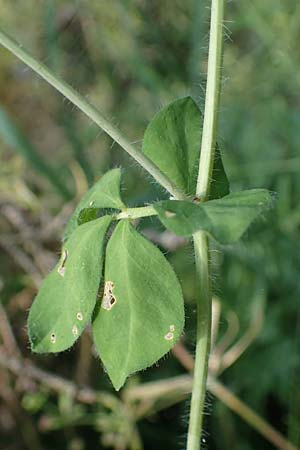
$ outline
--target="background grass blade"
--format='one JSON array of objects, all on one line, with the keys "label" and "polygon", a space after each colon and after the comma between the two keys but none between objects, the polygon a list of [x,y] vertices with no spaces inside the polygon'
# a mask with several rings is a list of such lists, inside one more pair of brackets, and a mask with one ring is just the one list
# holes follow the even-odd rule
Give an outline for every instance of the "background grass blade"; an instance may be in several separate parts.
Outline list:
[{"label": "background grass blade", "polygon": [[10,146],[12,150],[18,153],[38,172],[45,177],[60,194],[64,199],[68,200],[72,198],[72,194],[60,179],[58,170],[51,166],[46,162],[41,157],[23,134],[17,127],[4,110],[4,109],[0,107],[0,136],[6,144]]}]

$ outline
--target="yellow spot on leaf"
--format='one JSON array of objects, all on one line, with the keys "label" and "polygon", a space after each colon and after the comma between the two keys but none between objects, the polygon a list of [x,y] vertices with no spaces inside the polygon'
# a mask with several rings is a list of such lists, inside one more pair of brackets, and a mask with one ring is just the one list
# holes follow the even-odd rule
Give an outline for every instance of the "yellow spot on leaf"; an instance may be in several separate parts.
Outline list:
[{"label": "yellow spot on leaf", "polygon": [[174,336],[175,335],[171,332],[168,333],[164,336],[165,340],[173,340]]},{"label": "yellow spot on leaf", "polygon": [[76,316],[79,321],[82,321],[83,320],[83,316],[81,312],[78,312]]}]

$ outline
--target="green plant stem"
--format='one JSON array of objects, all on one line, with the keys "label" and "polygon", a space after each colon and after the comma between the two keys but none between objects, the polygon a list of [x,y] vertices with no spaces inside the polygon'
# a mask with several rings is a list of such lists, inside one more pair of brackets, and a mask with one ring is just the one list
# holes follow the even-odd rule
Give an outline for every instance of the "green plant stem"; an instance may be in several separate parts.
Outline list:
[{"label": "green plant stem", "polygon": [[[211,282],[209,256],[209,246],[208,237],[205,232],[200,231],[193,236],[194,242],[196,270],[199,283],[199,289],[197,303],[197,324],[195,365],[189,424],[187,443],[187,450],[199,450],[201,446],[201,440],[204,404],[206,391],[211,330]],[[211,15],[209,49],[207,81],[202,139],[197,185],[197,196],[204,201],[208,199],[214,160],[218,112],[219,107],[223,38],[224,0],[212,0],[211,7]]]},{"label": "green plant stem", "polygon": [[3,31],[0,28],[0,42],[4,47],[15,55],[35,72],[50,84],[66,98],[74,104],[115,141],[152,176],[162,186],[174,197],[180,199],[184,197],[182,193],[177,189],[171,180],[163,174],[155,164],[145,155],[134,147],[128,139],[124,136],[120,130],[111,123],[100,113],[96,107],[92,105],[81,95],[74,89],[56,75],[46,66],[38,61]]},{"label": "green plant stem", "polygon": [[192,394],[187,445],[187,450],[197,450],[200,448],[202,425],[202,421],[205,398],[208,369],[208,362],[210,346],[211,318],[211,297],[210,274],[208,251],[208,237],[206,233],[201,231],[193,235],[195,255],[196,271],[198,277],[198,281],[197,318],[196,346],[195,363]]},{"label": "green plant stem", "polygon": [[197,185],[197,196],[204,201],[208,198],[213,168],[216,142],[217,123],[219,108],[222,63],[223,45],[223,29],[224,7],[224,0],[212,0],[209,49],[207,78],[205,104],[201,149]]},{"label": "green plant stem", "polygon": [[149,206],[133,208],[127,208],[117,215],[115,217],[116,220],[127,219],[134,219],[151,216],[157,215],[157,213],[153,206]]}]

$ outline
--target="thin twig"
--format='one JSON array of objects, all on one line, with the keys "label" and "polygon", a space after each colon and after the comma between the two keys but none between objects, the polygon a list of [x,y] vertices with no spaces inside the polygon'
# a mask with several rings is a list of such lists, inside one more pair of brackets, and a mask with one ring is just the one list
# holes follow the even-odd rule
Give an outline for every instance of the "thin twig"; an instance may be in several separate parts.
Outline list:
[{"label": "thin twig", "polygon": [[171,252],[176,250],[184,246],[188,243],[188,239],[180,236],[178,236],[167,230],[160,232],[152,228],[146,228],[142,230],[142,234],[153,242],[162,247],[166,250]]},{"label": "thin twig", "polygon": [[300,450],[291,443],[280,433],[262,418],[218,381],[215,379],[209,377],[208,383],[208,387],[211,393],[221,400],[224,404],[243,419],[247,423],[263,436],[277,448],[281,450]]},{"label": "thin twig", "polygon": [[215,374],[215,375],[219,374],[220,367],[223,361],[223,356],[228,347],[233,343],[237,336],[239,331],[239,321],[237,316],[234,311],[229,311],[226,315],[227,324],[228,324],[227,328],[224,334],[220,340],[212,349],[210,356],[209,362],[209,366],[210,372]]},{"label": "thin twig", "polygon": [[259,308],[255,313],[252,319],[251,323],[249,327],[240,339],[229,349],[224,353],[221,360],[221,364],[219,368],[219,374],[226,370],[229,367],[242,355],[258,336],[262,330],[264,319],[264,313],[262,308]]},{"label": "thin twig", "polygon": [[174,377],[170,379],[162,380],[151,382],[144,383],[126,390],[125,397],[127,401],[132,401],[141,400],[145,401],[149,400],[153,401],[155,399],[174,394],[175,393],[176,395],[183,394],[188,395],[191,391],[192,383],[192,379],[190,375],[179,375],[181,376]]},{"label": "thin twig", "polygon": [[21,353],[16,340],[10,324],[10,322],[6,313],[5,309],[2,304],[1,299],[0,302],[0,335],[2,336],[3,344],[7,351],[9,355],[14,356],[18,358],[21,358]]},{"label": "thin twig", "polygon": [[218,336],[219,328],[219,324],[221,313],[221,308],[222,310],[220,298],[214,297],[212,299],[212,315],[211,336],[211,348],[213,349],[215,346]]},{"label": "thin twig", "polygon": [[[8,357],[0,348],[0,366],[4,367],[8,369],[17,376],[21,374],[40,382],[58,393],[67,391],[79,401],[87,404],[100,403],[110,408],[118,407],[119,402],[116,398],[113,402],[113,396],[109,394],[88,388],[80,388],[75,384],[63,378],[37,368],[31,364],[24,363],[15,358]],[[215,396],[266,438],[270,442],[274,444],[279,450],[299,450],[289,442],[269,424],[255,413],[224,386],[213,377],[209,377],[208,382],[208,388]],[[156,398],[160,398],[164,395],[176,396],[174,403],[182,400],[182,396],[190,393],[192,388],[192,377],[188,375],[183,375],[169,379],[146,383],[135,387],[129,388],[126,393],[127,400],[137,401],[139,400],[146,401],[147,399],[153,402]],[[190,356],[189,366],[193,360]]]},{"label": "thin twig", "polygon": [[[277,448],[281,450],[300,450],[291,443],[280,433],[275,429],[266,421],[256,413],[229,390],[213,376],[208,376],[208,390],[230,409],[243,419],[247,423],[263,436]],[[194,361],[192,357],[182,344],[177,344],[173,349],[173,353],[180,362],[188,371],[192,371],[194,367]]]},{"label": "thin twig", "polygon": [[[15,392],[11,385],[9,372],[3,375],[7,377],[7,381],[0,392],[1,395],[9,406],[16,420],[20,425],[20,430],[27,448],[33,450],[41,450],[42,448],[38,434],[32,422],[31,418],[24,415]],[[0,300],[0,334],[6,351],[9,356],[21,360],[22,356],[14,335],[7,314]]]},{"label": "thin twig", "polygon": [[12,258],[24,271],[26,274],[30,275],[35,287],[39,288],[42,282],[42,277],[38,270],[30,258],[19,248],[14,244],[11,239],[7,239],[3,234],[0,238],[0,245]]},{"label": "thin twig", "polygon": [[1,207],[1,212],[15,229],[18,231],[18,236],[23,247],[26,251],[32,255],[35,264],[38,268],[42,275],[46,275],[53,266],[55,261],[54,255],[50,252],[45,250],[38,241],[37,236],[36,230],[28,223],[24,216],[18,208],[10,204],[6,204]]},{"label": "thin twig", "polygon": [[26,376],[43,384],[50,388],[54,391],[60,393],[68,392],[72,396],[78,399],[80,402],[90,404],[96,403],[99,399],[99,395],[102,395],[91,389],[87,388],[79,388],[73,383],[65,379],[35,367],[33,365],[15,358],[10,357],[0,349],[0,365],[8,369],[18,377],[22,372],[22,376]]},{"label": "thin twig", "polygon": [[46,222],[42,229],[37,233],[38,238],[42,240],[47,240],[51,237],[57,237],[58,233],[62,233],[62,231],[75,207],[74,201],[64,204],[60,212],[51,220]]},{"label": "thin twig", "polygon": [[21,407],[17,396],[15,390],[11,386],[10,376],[8,371],[6,371],[4,380],[5,380],[3,387],[0,391],[0,395],[9,409],[17,424],[17,429],[20,433],[25,444],[25,448],[29,450],[42,450],[42,447],[38,433],[31,417],[24,413]]},{"label": "thin twig", "polygon": [[78,351],[79,355],[78,356],[75,372],[74,379],[77,384],[81,386],[84,385],[88,385],[89,378],[89,374],[92,361],[92,350],[91,352],[92,344],[92,340],[90,334],[85,330],[82,334],[79,342]]}]

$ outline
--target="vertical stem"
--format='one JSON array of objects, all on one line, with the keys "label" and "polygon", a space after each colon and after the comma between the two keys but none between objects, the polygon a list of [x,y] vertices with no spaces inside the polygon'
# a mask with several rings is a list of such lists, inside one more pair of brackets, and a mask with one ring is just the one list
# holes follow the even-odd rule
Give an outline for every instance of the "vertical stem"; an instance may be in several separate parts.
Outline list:
[{"label": "vertical stem", "polygon": [[[197,325],[195,366],[187,444],[187,450],[199,450],[201,446],[201,438],[208,369],[208,360],[210,348],[211,322],[211,284],[208,235],[201,231],[193,235],[195,254],[196,271],[198,276],[199,290],[197,305]],[[211,7],[211,17],[207,80],[204,118],[197,186],[197,196],[204,201],[208,199],[215,152],[217,123],[219,104],[222,58],[223,34],[224,0],[212,0]]]},{"label": "vertical stem", "polygon": [[223,30],[224,8],[224,0],[212,0],[211,15],[209,49],[207,79],[204,116],[203,128],[197,186],[197,196],[205,200],[208,198],[214,161],[216,140],[221,84],[222,57],[223,51]]},{"label": "vertical stem", "polygon": [[210,273],[208,253],[208,238],[205,232],[198,232],[193,236],[194,242],[196,270],[198,277],[198,286],[199,294],[197,306],[197,321],[196,344],[196,349],[192,395],[191,404],[187,445],[187,450],[196,450],[200,449],[201,442],[202,422],[205,399],[208,367],[208,361],[210,346],[211,320],[211,296]]}]

